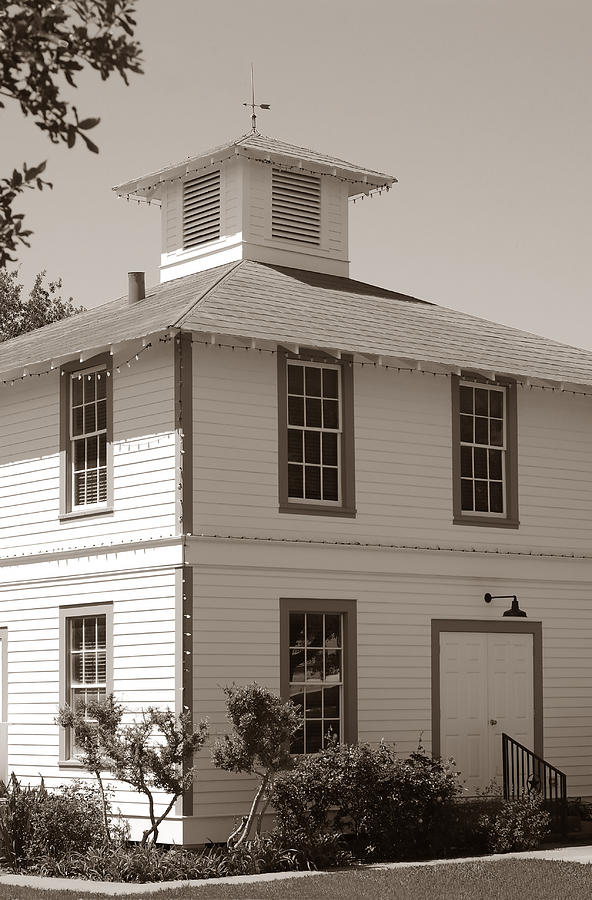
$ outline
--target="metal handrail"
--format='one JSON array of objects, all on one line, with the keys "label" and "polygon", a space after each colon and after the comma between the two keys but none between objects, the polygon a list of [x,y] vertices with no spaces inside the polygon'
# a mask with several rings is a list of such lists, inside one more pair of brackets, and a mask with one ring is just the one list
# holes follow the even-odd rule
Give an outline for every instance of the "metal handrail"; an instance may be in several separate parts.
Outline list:
[{"label": "metal handrail", "polygon": [[566,774],[508,735],[502,732],[502,754],[504,799],[517,799],[525,795],[540,794],[545,805],[551,814],[553,823],[564,837],[567,833],[567,779]]}]

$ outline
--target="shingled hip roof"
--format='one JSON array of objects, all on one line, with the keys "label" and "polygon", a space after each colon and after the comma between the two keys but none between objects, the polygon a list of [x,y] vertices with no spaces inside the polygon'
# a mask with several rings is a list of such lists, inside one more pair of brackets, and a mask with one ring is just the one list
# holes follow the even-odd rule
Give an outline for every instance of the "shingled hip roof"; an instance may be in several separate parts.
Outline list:
[{"label": "shingled hip roof", "polygon": [[592,352],[576,348],[368,284],[334,276],[276,267],[245,260],[165,283],[149,290],[144,300],[131,305],[123,298],[0,344],[0,372],[5,374],[26,367],[32,371],[51,360],[64,360],[84,352],[85,357],[116,344],[138,340],[174,329],[247,338],[264,342],[330,349],[388,359],[413,360],[454,371],[467,370],[504,374],[520,378],[592,386]]}]

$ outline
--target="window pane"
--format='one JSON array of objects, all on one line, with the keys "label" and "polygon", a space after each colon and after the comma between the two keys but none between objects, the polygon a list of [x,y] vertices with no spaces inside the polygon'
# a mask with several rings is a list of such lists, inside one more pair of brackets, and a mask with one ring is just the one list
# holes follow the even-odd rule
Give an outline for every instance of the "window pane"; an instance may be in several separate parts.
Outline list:
[{"label": "window pane", "polygon": [[304,631],[305,625],[305,620],[304,613],[290,613],[290,635],[289,639],[291,647],[297,647],[304,646],[305,635]]},{"label": "window pane", "polygon": [[84,630],[84,649],[94,649],[96,646],[96,639],[97,617],[91,616],[93,617],[87,617],[83,620]]},{"label": "window pane", "polygon": [[290,682],[304,682],[305,678],[305,655],[304,650],[297,649],[295,650],[291,650],[290,655]]},{"label": "window pane", "polygon": [[306,650],[306,682],[323,680],[323,650]]},{"label": "window pane", "polygon": [[77,505],[83,505],[85,502],[86,492],[85,494],[86,481],[85,472],[80,472],[75,474],[74,481],[74,503]]},{"label": "window pane", "polygon": [[85,469],[85,461],[86,441],[84,438],[74,442],[74,467],[75,471],[79,471]]},{"label": "window pane", "polygon": [[340,688],[337,686],[329,688],[326,688],[324,692],[324,716],[327,718],[338,718],[340,715]]},{"label": "window pane", "polygon": [[306,376],[306,392],[307,396],[321,397],[321,369],[319,368],[307,366],[305,370]]},{"label": "window pane", "polygon": [[334,369],[323,369],[323,396],[326,398],[338,398],[338,371]]},{"label": "window pane", "polygon": [[307,427],[311,427],[320,428],[322,424],[321,419],[321,399],[306,397],[306,423]]},{"label": "window pane", "polygon": [[97,403],[97,430],[104,429],[106,428],[106,400],[102,400]]},{"label": "window pane", "polygon": [[335,739],[340,740],[340,723],[338,719],[333,721],[325,721],[323,729],[324,743],[325,747],[330,739]]},{"label": "window pane", "polygon": [[106,655],[105,651],[99,651],[97,654],[97,682],[106,682]]},{"label": "window pane", "polygon": [[503,420],[493,419],[490,422],[490,443],[494,446],[502,446],[503,442]]},{"label": "window pane", "polygon": [[78,407],[73,409],[72,414],[72,435],[75,436],[79,435],[83,433],[83,407]]},{"label": "window pane", "polygon": [[475,477],[485,479],[488,477],[487,462],[487,456],[488,452],[486,448],[474,447],[474,473]]},{"label": "window pane", "polygon": [[98,461],[98,440],[96,436],[94,436],[86,439],[87,443],[87,468],[96,468]]},{"label": "window pane", "polygon": [[106,434],[99,435],[99,466],[106,466]]},{"label": "window pane", "polygon": [[83,655],[84,660],[83,667],[83,681],[86,683],[93,683],[97,681],[96,660],[96,654],[91,652],[89,653],[85,652]]},{"label": "window pane", "polygon": [[106,370],[97,374],[97,382],[96,386],[97,394],[97,399],[106,398],[106,391],[107,379]]},{"label": "window pane", "polygon": [[466,386],[460,386],[460,411],[466,413],[473,413],[473,389]]},{"label": "window pane", "polygon": [[472,480],[465,479],[461,479],[461,506],[462,510],[471,511],[473,510],[473,484]]},{"label": "window pane", "polygon": [[338,501],[338,472],[336,468],[323,468],[323,499],[329,501]]},{"label": "window pane", "polygon": [[461,475],[467,477],[472,477],[473,473],[472,459],[473,451],[471,447],[461,446]]},{"label": "window pane", "polygon": [[76,652],[72,654],[72,660],[71,675],[73,683],[81,683],[83,680],[83,670],[82,672],[83,657],[81,652]]},{"label": "window pane", "polygon": [[339,427],[339,406],[337,400],[323,400],[323,428],[338,429]]},{"label": "window pane", "polygon": [[307,463],[320,464],[321,458],[320,448],[321,442],[321,432],[306,431],[304,432],[305,452],[305,460]]},{"label": "window pane", "polygon": [[337,449],[338,443],[338,437],[336,433],[323,433],[322,437],[323,463],[324,465],[337,466],[338,462],[338,453]]},{"label": "window pane", "polygon": [[288,392],[291,394],[298,394],[302,395],[304,391],[303,367],[299,365],[288,364]]},{"label": "window pane", "polygon": [[288,491],[289,497],[296,498],[303,498],[303,467],[295,464],[290,464],[288,467]]},{"label": "window pane", "polygon": [[288,397],[288,424],[291,425],[304,426],[304,402],[302,397]]},{"label": "window pane", "polygon": [[489,391],[484,389],[475,389],[475,414],[478,416],[489,416],[488,399]]},{"label": "window pane", "polygon": [[96,430],[96,414],[95,403],[88,405],[84,407],[84,429],[85,433],[92,432]]},{"label": "window pane", "polygon": [[304,754],[304,731],[301,727],[293,736],[291,742],[290,749],[293,754]]},{"label": "window pane", "polygon": [[288,460],[291,462],[303,462],[303,430],[288,429]]},{"label": "window pane", "polygon": [[97,646],[100,648],[106,648],[106,616],[102,615],[97,617]]},{"label": "window pane", "polygon": [[107,498],[107,473],[106,469],[100,469],[98,474],[99,480],[99,502],[106,502]]},{"label": "window pane", "polygon": [[95,391],[95,375],[94,373],[90,375],[83,375],[84,393],[84,402],[87,403],[95,400],[96,396]]},{"label": "window pane", "polygon": [[489,444],[488,423],[489,419],[480,417],[475,417],[475,443],[480,444]]},{"label": "window pane", "polygon": [[475,511],[488,511],[488,481],[475,481]]},{"label": "window pane", "polygon": [[312,647],[321,648],[323,645],[323,614],[312,614],[308,613],[306,619],[307,641],[307,647]]},{"label": "window pane", "polygon": [[341,615],[325,615],[325,647],[329,648],[334,647],[339,647],[341,644]]},{"label": "window pane", "polygon": [[310,690],[312,689],[307,689],[306,693],[305,712],[307,720],[310,718],[322,718],[322,689]]},{"label": "window pane", "polygon": [[307,465],[305,468],[305,499],[321,499],[320,466],[313,466]]},{"label": "window pane", "polygon": [[71,648],[74,650],[78,650],[82,648],[83,624],[83,618],[75,618],[71,620]]},{"label": "window pane", "polygon": [[303,714],[304,710],[304,695],[303,690],[299,687],[295,687],[291,686],[290,689],[290,699],[297,709],[299,713]]},{"label": "window pane", "polygon": [[306,753],[312,753],[322,750],[322,722],[313,720],[306,723]]},{"label": "window pane", "polygon": [[98,496],[98,483],[97,472],[91,470],[86,473],[86,503],[96,503]]},{"label": "window pane", "polygon": [[327,650],[325,657],[325,680],[330,682],[341,681],[341,650]]},{"label": "window pane", "polygon": [[502,480],[502,450],[489,449],[489,478],[496,480]]},{"label": "window pane", "polygon": [[503,392],[495,390],[490,392],[490,416],[497,418],[503,418]]},{"label": "window pane", "polygon": [[82,380],[77,377],[73,377],[71,381],[72,389],[72,406],[76,406],[82,404],[83,400],[83,384]]},{"label": "window pane", "polygon": [[461,441],[466,442],[473,442],[473,417],[466,415],[461,415]]},{"label": "window pane", "polygon": [[503,513],[503,491],[502,482],[490,482],[490,512]]}]

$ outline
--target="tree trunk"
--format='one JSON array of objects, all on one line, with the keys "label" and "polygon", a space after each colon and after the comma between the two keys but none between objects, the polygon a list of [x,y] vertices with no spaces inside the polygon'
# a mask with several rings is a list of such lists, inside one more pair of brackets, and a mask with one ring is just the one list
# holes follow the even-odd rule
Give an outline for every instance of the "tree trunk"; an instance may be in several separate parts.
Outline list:
[{"label": "tree trunk", "polygon": [[108,844],[112,843],[109,826],[107,811],[107,807],[104,789],[100,771],[96,771],[95,773],[98,783],[100,792],[103,816],[103,823],[105,832],[105,836]]},{"label": "tree trunk", "polygon": [[237,847],[244,843],[247,838],[249,833],[258,808],[259,802],[266,788],[269,778],[269,771],[264,776],[260,785],[256,793],[244,827],[235,845]]},{"label": "tree trunk", "polygon": [[271,798],[270,793],[268,793],[265,798],[264,803],[259,813],[258,818],[256,829],[256,836],[260,837],[262,829],[263,818],[266,811],[269,805]]}]

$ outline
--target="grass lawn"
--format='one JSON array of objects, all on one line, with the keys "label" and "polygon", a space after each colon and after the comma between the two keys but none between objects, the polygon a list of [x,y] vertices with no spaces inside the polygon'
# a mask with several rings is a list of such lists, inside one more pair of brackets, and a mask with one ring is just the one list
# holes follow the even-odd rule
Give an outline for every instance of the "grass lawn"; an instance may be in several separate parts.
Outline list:
[{"label": "grass lawn", "polygon": [[[219,885],[205,881],[203,886],[183,888],[148,894],[144,893],[128,895],[139,900],[149,898],[160,900],[296,900],[393,900],[564,900],[590,900],[592,893],[592,865],[534,859],[522,860],[509,859],[497,861],[485,860],[472,863],[414,867],[391,870],[357,870],[272,882],[238,885]],[[80,900],[104,900],[106,894],[63,891],[43,891],[0,885],[0,900]]]}]

